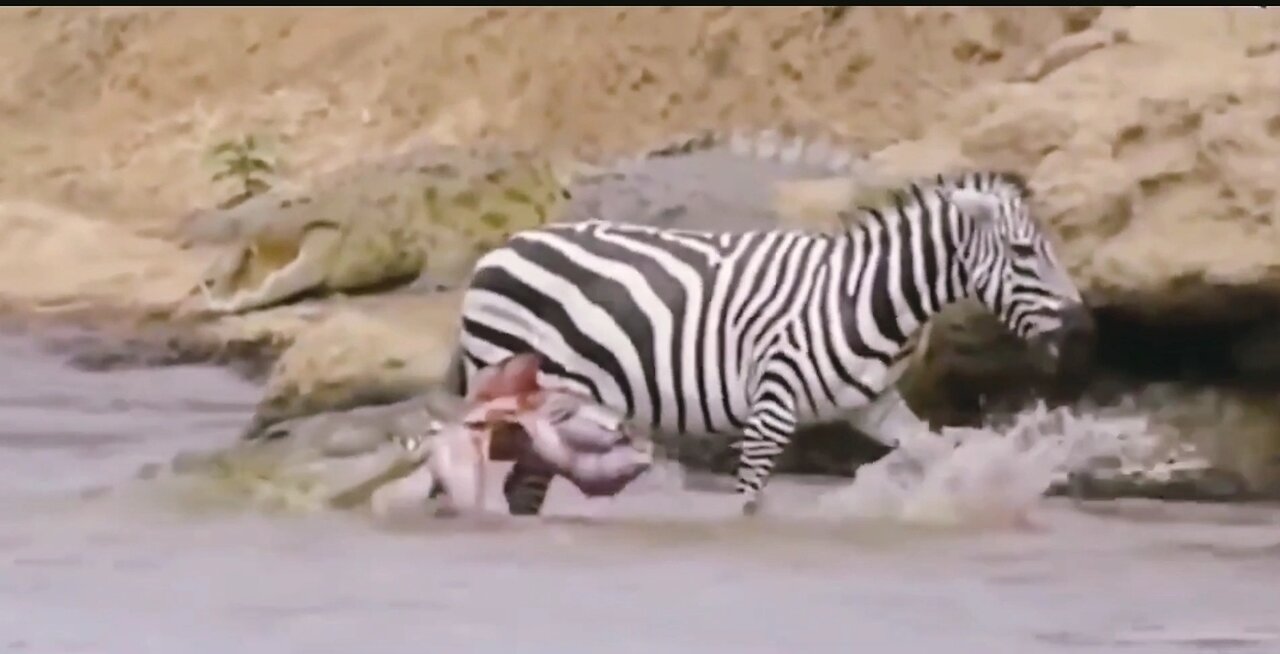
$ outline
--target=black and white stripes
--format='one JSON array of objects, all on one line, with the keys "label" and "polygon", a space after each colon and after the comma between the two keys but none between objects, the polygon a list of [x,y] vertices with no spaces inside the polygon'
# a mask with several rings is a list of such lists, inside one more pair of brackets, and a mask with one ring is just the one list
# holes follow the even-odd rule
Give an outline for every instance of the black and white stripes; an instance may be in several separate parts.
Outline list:
[{"label": "black and white stripes", "polygon": [[[790,230],[719,233],[670,230],[595,221],[554,225],[519,233],[479,261],[463,300],[461,344],[465,381],[479,368],[516,352],[533,350],[543,355],[545,384],[575,389],[660,430],[677,433],[742,433],[737,489],[746,495],[746,510],[753,512],[778,456],[799,424],[836,417],[870,402],[895,383],[915,342],[911,336],[943,307],[962,298],[977,297],[1021,337],[1054,339],[1090,326],[1079,295],[1029,211],[1026,187],[1015,175],[972,173],[909,184],[886,206],[862,209],[851,230],[833,235]],[[547,487],[544,479],[539,492],[522,501],[527,512],[536,512]]]}]

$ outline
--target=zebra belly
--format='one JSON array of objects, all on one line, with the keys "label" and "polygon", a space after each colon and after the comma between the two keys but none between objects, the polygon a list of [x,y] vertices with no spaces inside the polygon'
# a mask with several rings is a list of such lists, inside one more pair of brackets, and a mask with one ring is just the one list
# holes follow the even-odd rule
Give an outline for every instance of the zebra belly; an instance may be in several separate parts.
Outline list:
[{"label": "zebra belly", "polygon": [[672,433],[722,432],[739,429],[748,416],[748,373],[759,337],[745,343],[730,318],[743,310],[741,288],[735,285],[743,272],[733,243],[675,232],[658,235],[618,225],[577,225],[526,231],[479,260],[462,304],[465,329],[463,346],[485,360],[504,355],[511,346],[538,352],[548,359],[546,382],[568,390],[589,391],[602,403],[629,414],[635,421]]},{"label": "zebra belly", "polygon": [[[707,349],[686,343],[678,352],[669,343],[649,343],[640,348],[613,319],[593,313],[598,307],[588,299],[558,298],[559,318],[548,317],[536,307],[517,303],[489,289],[473,288],[465,293],[462,310],[463,327],[458,344],[469,357],[488,365],[518,351],[535,351],[546,360],[538,379],[545,387],[583,393],[641,423],[671,433],[701,434],[734,431],[746,418],[742,410],[746,405],[743,377],[731,366],[709,366]],[[673,376],[684,376],[683,393],[676,393]],[[479,365],[469,362],[466,376],[470,377]],[[729,403],[724,401],[725,392],[731,395]],[[574,329],[566,329],[566,322],[571,322]],[[692,377],[683,368],[692,370]]]}]

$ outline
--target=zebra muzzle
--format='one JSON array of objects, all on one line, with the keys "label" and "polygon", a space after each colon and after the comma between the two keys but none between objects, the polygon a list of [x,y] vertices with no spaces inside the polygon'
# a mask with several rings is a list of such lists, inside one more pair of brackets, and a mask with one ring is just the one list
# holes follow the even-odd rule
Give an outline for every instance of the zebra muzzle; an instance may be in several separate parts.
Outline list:
[{"label": "zebra muzzle", "polygon": [[1060,323],[1058,328],[1046,334],[1039,340],[1051,359],[1056,375],[1073,378],[1086,378],[1093,362],[1093,351],[1096,340],[1096,324],[1091,310],[1085,303],[1072,303],[1063,307],[1059,313]]}]

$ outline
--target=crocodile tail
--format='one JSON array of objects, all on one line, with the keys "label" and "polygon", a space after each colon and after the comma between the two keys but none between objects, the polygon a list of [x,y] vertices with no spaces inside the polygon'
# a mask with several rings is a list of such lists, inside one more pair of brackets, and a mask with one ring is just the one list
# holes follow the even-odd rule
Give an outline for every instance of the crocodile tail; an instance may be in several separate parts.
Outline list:
[{"label": "crocodile tail", "polygon": [[801,135],[786,136],[782,131],[770,129],[751,133],[735,132],[727,137],[727,147],[735,154],[792,166],[811,168],[827,174],[844,175],[856,172],[863,163],[864,157],[852,146],[826,135],[817,138]]},{"label": "crocodile tail", "polygon": [[622,157],[598,168],[607,171],[653,159],[679,157],[714,150],[726,150],[735,155],[793,166],[810,168],[825,174],[842,175],[856,173],[863,164],[864,157],[852,146],[828,135],[817,137],[799,135],[787,136],[783,131],[774,129],[753,131],[723,130],[707,128],[688,131],[663,140],[632,155]]},{"label": "crocodile tail", "polygon": [[699,128],[679,133],[632,153],[597,162],[573,159],[559,162],[556,175],[566,187],[576,182],[626,176],[627,171],[654,159],[677,158],[717,150],[723,150],[735,155],[808,170],[819,175],[839,176],[862,175],[868,167],[865,156],[846,140],[829,133],[814,136],[799,134],[788,135],[777,129],[748,131],[711,128]]}]

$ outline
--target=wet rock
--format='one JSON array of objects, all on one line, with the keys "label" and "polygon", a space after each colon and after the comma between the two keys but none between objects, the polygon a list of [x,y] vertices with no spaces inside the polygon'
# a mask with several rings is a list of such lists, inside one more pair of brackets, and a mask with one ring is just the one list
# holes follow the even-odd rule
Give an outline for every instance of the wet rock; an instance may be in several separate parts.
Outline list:
[{"label": "wet rock", "polygon": [[1051,366],[1036,352],[1006,329],[990,312],[975,302],[964,302],[942,312],[932,320],[927,346],[907,370],[898,386],[912,409],[936,428],[945,425],[976,425],[993,410],[1015,410],[1034,399],[1049,394],[1057,378]]},{"label": "wet rock", "polygon": [[[833,421],[805,427],[796,434],[791,444],[778,459],[776,471],[788,474],[835,476],[852,476],[859,466],[879,459],[890,451],[888,447],[844,422]],[[729,475],[735,473],[738,465],[738,454],[735,444],[736,437],[728,435],[681,437],[665,435],[655,438],[664,456],[677,461],[693,470]]]},{"label": "wet rock", "polygon": [[1247,482],[1237,473],[1210,467],[1198,467],[1187,469],[1177,469],[1158,474],[1150,471],[1116,472],[1085,472],[1073,475],[1067,481],[1054,484],[1047,493],[1051,495],[1063,495],[1086,500],[1108,500],[1122,498],[1138,498],[1170,501],[1225,502],[1276,499],[1276,495],[1264,494],[1250,488]]},{"label": "wet rock", "polygon": [[1140,455],[1123,461],[1094,461],[1078,474],[1055,485],[1053,492],[1092,498],[1133,497],[1203,501],[1236,501],[1280,498],[1280,413],[1273,390],[1205,386],[1181,383],[1118,383],[1095,384],[1096,390],[1109,386],[1105,393],[1092,389],[1081,405],[1085,411],[1100,406],[1121,407],[1130,414],[1144,416],[1153,445]]},{"label": "wet rock", "polygon": [[367,304],[364,310],[355,307],[333,312],[308,329],[302,330],[273,366],[266,383],[263,397],[245,434],[252,435],[279,421],[326,411],[344,410],[364,405],[392,403],[419,394],[441,380],[446,370],[455,340],[458,294],[442,294],[395,303],[390,314],[379,314],[376,299]]},{"label": "wet rock", "polygon": [[255,381],[264,379],[284,347],[278,340],[268,337],[224,341],[199,332],[159,329],[124,335],[100,331],[74,333],[45,340],[46,347],[54,353],[66,356],[69,364],[77,369],[95,372],[136,368],[204,364],[225,366],[244,378]]}]

